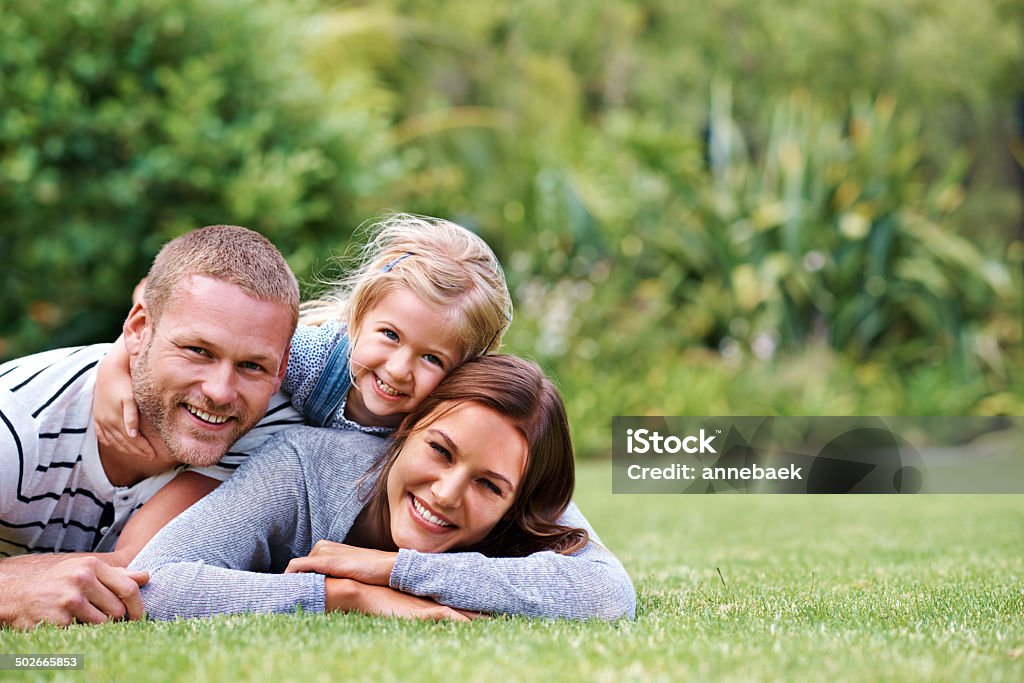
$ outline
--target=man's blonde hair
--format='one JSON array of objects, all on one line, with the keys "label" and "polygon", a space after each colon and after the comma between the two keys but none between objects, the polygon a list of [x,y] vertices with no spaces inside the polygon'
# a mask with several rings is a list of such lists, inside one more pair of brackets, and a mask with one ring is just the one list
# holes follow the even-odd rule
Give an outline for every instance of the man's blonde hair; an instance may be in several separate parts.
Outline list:
[{"label": "man's blonde hair", "polygon": [[215,225],[197,229],[176,238],[165,244],[155,258],[147,276],[144,297],[149,314],[154,325],[158,322],[167,306],[180,294],[180,283],[189,276],[198,275],[234,284],[250,296],[259,300],[284,304],[290,309],[293,329],[298,320],[299,308],[299,292],[297,280],[281,254],[271,242],[261,235],[244,227],[225,225]]},{"label": "man's blonde hair", "polygon": [[370,236],[357,265],[342,281],[335,283],[335,290],[324,299],[305,303],[302,308],[302,323],[318,324],[328,319],[338,319],[348,324],[349,335],[355,334],[365,315],[389,293],[400,288],[408,289],[425,301],[447,309],[449,313],[446,323],[454,340],[461,346],[464,356],[460,361],[497,350],[512,318],[512,304],[503,272],[496,256],[483,239],[461,226],[446,220],[400,213],[385,216],[369,228]]}]

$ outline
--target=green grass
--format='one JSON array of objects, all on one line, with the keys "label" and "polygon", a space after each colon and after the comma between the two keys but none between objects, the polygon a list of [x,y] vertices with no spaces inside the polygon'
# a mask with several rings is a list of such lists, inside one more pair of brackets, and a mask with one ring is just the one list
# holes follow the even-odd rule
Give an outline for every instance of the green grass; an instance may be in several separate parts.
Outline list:
[{"label": "green grass", "polygon": [[578,500],[606,542],[624,561],[640,591],[637,620],[615,624],[493,618],[466,625],[417,623],[350,615],[247,616],[174,623],[116,624],[102,627],[44,628],[32,633],[0,632],[0,652],[85,653],[85,672],[3,672],[4,680],[155,681],[274,680],[318,681],[545,680],[783,680],[1018,681],[1024,679],[1024,503],[1020,496],[611,496],[609,463],[594,462],[581,467]]}]

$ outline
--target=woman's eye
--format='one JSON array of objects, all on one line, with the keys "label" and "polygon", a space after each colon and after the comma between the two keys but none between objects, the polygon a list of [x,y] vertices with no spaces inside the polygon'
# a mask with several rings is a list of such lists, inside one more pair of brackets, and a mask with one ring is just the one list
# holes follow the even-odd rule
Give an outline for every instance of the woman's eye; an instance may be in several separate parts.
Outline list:
[{"label": "woman's eye", "polygon": [[435,442],[431,442],[430,447],[442,458],[447,461],[451,461],[452,457],[450,452],[442,445]]},{"label": "woman's eye", "polygon": [[495,494],[500,496],[502,493],[501,489],[495,484],[489,480],[485,479],[482,479],[481,482],[486,488]]}]

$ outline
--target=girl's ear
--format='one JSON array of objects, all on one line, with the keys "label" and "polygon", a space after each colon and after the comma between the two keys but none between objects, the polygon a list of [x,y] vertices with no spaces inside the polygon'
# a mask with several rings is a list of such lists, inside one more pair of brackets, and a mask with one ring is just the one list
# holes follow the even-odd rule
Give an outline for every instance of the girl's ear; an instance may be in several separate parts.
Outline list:
[{"label": "girl's ear", "polygon": [[139,301],[132,308],[123,325],[123,333],[125,346],[130,356],[135,356],[140,354],[144,348],[147,331],[150,327],[148,312],[143,301]]}]

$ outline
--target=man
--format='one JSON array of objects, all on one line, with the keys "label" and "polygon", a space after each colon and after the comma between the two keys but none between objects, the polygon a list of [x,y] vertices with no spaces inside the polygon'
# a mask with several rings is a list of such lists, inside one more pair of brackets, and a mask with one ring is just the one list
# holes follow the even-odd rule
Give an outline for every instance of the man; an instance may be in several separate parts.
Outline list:
[{"label": "man", "polygon": [[[96,443],[91,409],[98,363],[111,347],[106,344],[46,352],[0,364],[0,558],[0,592],[0,624],[24,628],[41,623],[101,622],[122,617],[139,618],[143,614],[138,588],[148,576],[123,570],[152,533],[181,510],[181,498],[197,500],[228,476],[247,452],[276,430],[302,421],[282,397],[267,409],[286,371],[288,346],[297,322],[299,294],[296,279],[275,247],[256,232],[233,226],[213,226],[191,232],[166,244],[152,264],[143,300],[134,305],[124,325],[124,343],[130,358],[133,390],[140,415],[140,433],[153,446],[154,458]],[[128,544],[117,541],[131,514],[153,497],[145,512],[149,520]],[[162,503],[158,491],[173,479],[178,493]],[[226,458],[228,447],[252,429]]]}]

